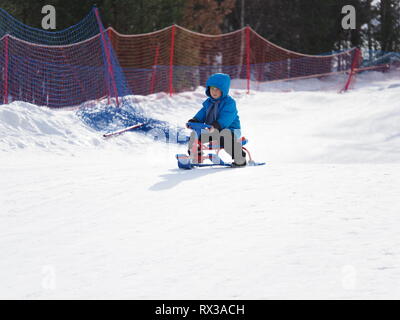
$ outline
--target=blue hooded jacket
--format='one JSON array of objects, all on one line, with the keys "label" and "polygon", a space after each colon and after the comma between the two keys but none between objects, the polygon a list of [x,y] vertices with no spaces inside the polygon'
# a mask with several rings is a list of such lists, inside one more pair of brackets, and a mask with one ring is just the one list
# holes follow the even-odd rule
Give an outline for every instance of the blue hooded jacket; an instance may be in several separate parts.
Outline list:
[{"label": "blue hooded jacket", "polygon": [[[239,139],[241,133],[240,131],[241,127],[235,100],[229,96],[230,83],[230,79],[229,75],[221,73],[216,73],[209,77],[206,83],[206,94],[209,98],[203,102],[203,106],[200,110],[194,117],[194,119],[200,122],[205,122],[208,109],[214,105],[214,103],[218,102],[217,120],[212,123],[215,128],[219,130],[228,129],[232,130]],[[210,93],[210,87],[212,86],[217,87],[222,93],[221,97],[217,99],[213,99]]]}]

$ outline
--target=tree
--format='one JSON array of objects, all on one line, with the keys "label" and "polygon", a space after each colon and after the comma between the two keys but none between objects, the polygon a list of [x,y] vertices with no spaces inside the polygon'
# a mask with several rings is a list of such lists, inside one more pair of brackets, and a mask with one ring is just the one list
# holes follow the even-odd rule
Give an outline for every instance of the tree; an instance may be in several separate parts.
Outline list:
[{"label": "tree", "polygon": [[183,12],[183,17],[181,22],[182,26],[197,32],[209,34],[219,34],[222,32],[221,28],[226,16],[232,12],[235,4],[235,0],[186,0]]},{"label": "tree", "polygon": [[[357,46],[373,47],[376,42],[376,30],[375,21],[378,25],[376,7],[372,4],[372,0],[267,0],[236,0],[236,4],[231,14],[228,15],[224,24],[224,32],[240,29],[244,15],[244,23],[249,25],[258,33],[275,44],[294,51],[310,54],[317,54],[346,49]],[[357,9],[356,30],[343,30],[341,23],[343,18],[342,9],[346,5],[352,5]],[[242,7],[244,1],[244,14]]]},{"label": "tree", "polygon": [[381,0],[378,5],[378,9],[379,15],[378,14],[379,24],[376,29],[376,38],[380,46],[380,49],[385,52],[396,51],[400,51],[400,4],[398,0]]},{"label": "tree", "polygon": [[184,0],[90,0],[86,1],[78,0],[38,0],[34,1],[12,0],[0,0],[0,7],[25,24],[34,27],[40,28],[42,19],[41,8],[46,4],[52,5],[56,8],[57,16],[57,30],[61,30],[69,27],[81,21],[91,10],[92,6],[96,4],[99,9],[103,23],[107,27],[111,25],[120,33],[133,34],[151,32],[171,25],[180,21],[183,13]]},{"label": "tree", "polygon": [[[237,30],[249,24],[255,31],[272,42],[291,50],[309,54],[316,54],[345,49],[357,46],[370,50],[379,49],[386,51],[400,51],[400,0],[381,0],[377,2],[373,0],[215,0],[70,0],[38,0],[34,1],[16,0],[0,0],[0,6],[20,21],[30,26],[40,28],[42,19],[41,8],[48,3],[57,9],[57,31],[67,28],[77,23],[86,16],[93,5],[97,4],[105,27],[112,26],[120,33],[131,34],[145,33],[161,29],[176,23],[194,31],[209,34],[218,34]],[[356,30],[343,30],[341,23],[343,16],[341,12],[342,6],[351,4],[356,8],[357,16]]]},{"label": "tree", "polygon": [[267,1],[259,0],[248,0],[244,1],[244,9],[242,5],[243,0],[236,0],[236,5],[234,10],[227,18],[229,21],[229,29],[234,30],[240,28],[243,23],[248,24],[257,32],[272,42],[290,50],[308,53],[317,53],[326,52],[331,50],[335,41],[334,35],[336,29],[335,25],[338,23],[332,13],[332,7],[336,5],[337,0],[327,0],[323,1],[313,0],[271,0]]}]

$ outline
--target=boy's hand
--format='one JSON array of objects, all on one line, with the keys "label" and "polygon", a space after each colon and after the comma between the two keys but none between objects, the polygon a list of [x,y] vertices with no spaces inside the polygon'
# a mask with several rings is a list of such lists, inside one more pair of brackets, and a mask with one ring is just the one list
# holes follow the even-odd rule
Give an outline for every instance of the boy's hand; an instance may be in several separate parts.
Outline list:
[{"label": "boy's hand", "polygon": [[189,120],[186,122],[186,128],[190,129],[190,124],[191,122],[195,123],[199,123],[199,121],[197,119],[193,118]]},{"label": "boy's hand", "polygon": [[216,129],[212,126],[209,128],[206,129],[211,133]]}]

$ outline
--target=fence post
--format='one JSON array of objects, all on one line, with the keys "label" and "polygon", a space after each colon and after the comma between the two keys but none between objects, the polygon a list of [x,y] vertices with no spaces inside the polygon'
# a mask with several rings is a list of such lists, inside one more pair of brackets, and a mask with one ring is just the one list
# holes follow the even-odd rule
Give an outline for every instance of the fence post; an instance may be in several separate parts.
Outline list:
[{"label": "fence post", "polygon": [[356,69],[357,68],[359,67],[359,64],[361,56],[361,50],[358,48],[356,48],[355,51],[352,63],[350,72],[349,77],[346,83],[344,88],[340,91],[343,92],[344,92],[348,90],[355,74],[357,72]]},{"label": "fence post", "polygon": [[6,35],[5,38],[5,56],[4,75],[4,98],[3,100],[4,104],[8,104],[8,97],[9,93],[8,84],[8,75],[9,57],[9,35]]},{"label": "fence post", "polygon": [[248,25],[246,28],[246,68],[247,88],[247,94],[251,93],[250,92],[250,79],[251,75],[250,62],[250,56],[251,52],[250,43],[250,28]]},{"label": "fence post", "polygon": [[[105,51],[108,68],[108,72],[111,77],[111,79],[113,87],[115,93],[116,101],[117,106],[119,106],[118,93],[115,80],[113,69],[111,62],[111,55],[109,49],[108,45],[107,47],[106,39],[104,34],[105,32],[99,15],[98,8],[95,8],[95,13],[100,32],[102,38],[103,46]],[[109,94],[110,96],[110,91]]]},{"label": "fence post", "polygon": [[160,47],[159,43],[156,48],[155,57],[154,59],[152,75],[151,80],[150,94],[153,94],[154,92],[155,83],[157,67],[158,63],[159,51]]},{"label": "fence post", "polygon": [[171,97],[173,93],[173,64],[174,54],[175,36],[176,26],[174,25],[172,26],[171,37],[170,56],[170,61],[169,80],[169,91]]}]

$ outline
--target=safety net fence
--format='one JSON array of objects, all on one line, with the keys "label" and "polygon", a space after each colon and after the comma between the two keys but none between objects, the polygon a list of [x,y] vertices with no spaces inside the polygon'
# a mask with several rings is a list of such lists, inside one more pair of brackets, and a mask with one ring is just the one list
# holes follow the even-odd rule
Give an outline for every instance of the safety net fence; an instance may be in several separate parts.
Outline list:
[{"label": "safety net fence", "polygon": [[2,72],[0,98],[3,103],[19,100],[55,108],[77,106],[89,100],[98,99],[104,96],[116,98],[131,94],[130,88],[127,86],[124,74],[112,47],[107,33],[104,28],[97,7],[93,9],[81,22],[63,31],[53,32],[32,28],[19,22],[2,10],[0,10],[0,68]]},{"label": "safety net fence", "polygon": [[351,70],[357,49],[330,55],[317,56],[297,53],[280,47],[270,42],[248,27],[230,33],[218,35],[208,35],[196,33],[176,25],[151,33],[136,35],[121,35],[111,27],[105,30],[97,8],[94,9],[79,23],[67,29],[55,33],[26,26],[9,15],[4,10],[0,10],[0,70],[2,71],[0,101],[7,103],[14,100],[20,100],[55,108],[75,106],[87,101],[104,97],[113,98],[118,105],[118,98],[131,94],[144,95],[160,92],[174,93],[191,90],[205,84],[206,80],[212,73],[221,72],[229,74],[232,79],[242,79],[241,85],[243,89],[251,90],[251,81],[265,82],[313,77]]},{"label": "safety net fence", "polygon": [[211,74],[218,72],[229,74],[239,88],[250,90],[252,82],[262,83],[321,76],[338,73],[347,72],[351,74],[361,61],[358,48],[335,54],[317,56],[297,53],[280,47],[270,42],[248,27],[230,33],[218,35],[208,35],[197,33],[176,25],[151,33],[135,35],[121,35],[111,27],[105,30],[98,10],[95,6],[84,19],[75,25],[61,31],[51,32],[26,26],[0,8],[0,103],[7,104],[13,101],[23,101],[52,108],[79,107],[78,115],[89,125],[97,130],[109,131],[140,123],[146,123],[141,128],[144,132],[155,128],[166,132],[168,124],[145,116],[135,97],[160,92],[172,94],[195,89],[199,86],[204,86],[207,79]]},{"label": "safety net fence", "polygon": [[208,35],[196,33],[174,24],[173,26],[152,33],[137,35],[121,35],[112,28],[107,29],[109,36],[129,85],[135,94],[146,95],[161,91],[167,92],[171,94],[184,91],[193,90],[200,85],[204,86],[207,79],[212,73],[221,72],[229,74],[232,79],[242,79],[241,88],[250,90],[251,82],[266,82],[306,78],[345,72],[351,70],[358,49],[355,48],[347,51],[328,55],[309,55],[297,53],[280,47],[270,42],[248,27],[227,34],[215,35]]}]

